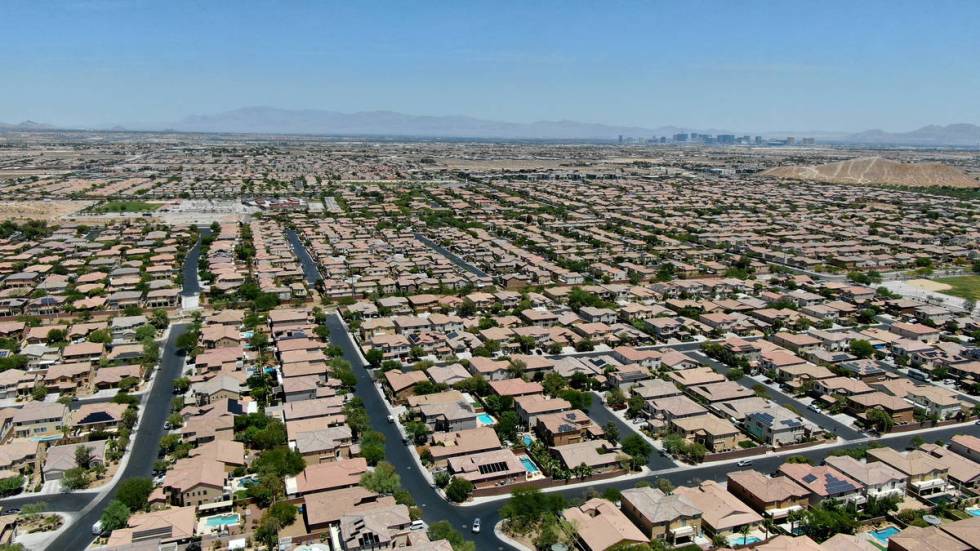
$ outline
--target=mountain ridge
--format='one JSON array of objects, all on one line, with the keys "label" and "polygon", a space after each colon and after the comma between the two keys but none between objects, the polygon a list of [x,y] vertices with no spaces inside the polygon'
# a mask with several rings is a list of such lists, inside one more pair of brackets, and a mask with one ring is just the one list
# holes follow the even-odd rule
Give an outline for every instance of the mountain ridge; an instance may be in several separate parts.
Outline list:
[{"label": "mountain ridge", "polygon": [[[890,132],[875,128],[855,133],[824,131],[735,132],[723,129],[697,129],[689,127],[668,125],[653,128],[631,125],[616,125],[568,120],[542,120],[526,123],[507,122],[460,115],[414,115],[388,110],[363,111],[351,113],[318,109],[284,109],[266,106],[250,106],[216,113],[190,115],[176,122],[106,124],[89,130],[136,131],[161,131],[258,134],[289,134],[343,136],[376,136],[438,138],[580,140],[616,141],[619,136],[647,138],[693,132],[711,134],[761,135],[765,137],[816,137],[819,143],[833,143],[863,145],[948,146],[980,146],[980,126],[968,123],[957,123],[946,125],[929,125],[906,132]],[[38,123],[29,120],[18,124],[0,124],[0,131],[31,131],[65,129],[69,127]]]}]

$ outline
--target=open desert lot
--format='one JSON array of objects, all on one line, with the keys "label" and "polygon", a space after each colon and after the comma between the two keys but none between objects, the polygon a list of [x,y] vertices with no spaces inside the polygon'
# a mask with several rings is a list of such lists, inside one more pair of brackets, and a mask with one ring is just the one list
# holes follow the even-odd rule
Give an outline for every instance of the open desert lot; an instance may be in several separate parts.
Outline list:
[{"label": "open desert lot", "polygon": [[44,200],[42,201],[0,201],[0,221],[8,220],[37,219],[48,221],[53,221],[80,211],[92,205],[95,201],[73,200]]}]

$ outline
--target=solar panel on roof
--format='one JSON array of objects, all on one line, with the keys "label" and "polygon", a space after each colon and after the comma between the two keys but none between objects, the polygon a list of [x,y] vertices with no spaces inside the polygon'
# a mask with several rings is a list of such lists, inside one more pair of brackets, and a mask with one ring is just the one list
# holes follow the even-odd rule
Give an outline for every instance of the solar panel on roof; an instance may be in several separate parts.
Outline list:
[{"label": "solar panel on roof", "polygon": [[817,480],[816,476],[812,474],[808,474],[803,477],[804,482],[811,483]]}]

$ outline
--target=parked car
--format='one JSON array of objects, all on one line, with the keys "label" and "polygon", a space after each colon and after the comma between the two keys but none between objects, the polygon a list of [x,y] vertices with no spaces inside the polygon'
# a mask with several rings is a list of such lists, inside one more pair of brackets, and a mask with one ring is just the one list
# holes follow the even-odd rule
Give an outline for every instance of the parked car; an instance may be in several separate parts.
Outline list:
[{"label": "parked car", "polygon": [[737,466],[740,467],[747,467],[752,465],[752,460],[748,459],[742,459],[737,462]]},{"label": "parked car", "polygon": [[394,423],[394,418],[392,415],[388,415],[387,418],[388,422],[390,423]]},{"label": "parked car", "polygon": [[91,532],[92,534],[97,536],[102,534],[103,533],[102,524],[101,520],[99,520],[94,523],[91,528]]},{"label": "parked car", "polygon": [[416,520],[411,522],[410,529],[413,531],[421,531],[427,529],[426,523],[421,520]]},{"label": "parked car", "polygon": [[480,532],[481,522],[479,518],[475,518],[472,525],[472,529],[471,527],[473,533],[478,533]]}]

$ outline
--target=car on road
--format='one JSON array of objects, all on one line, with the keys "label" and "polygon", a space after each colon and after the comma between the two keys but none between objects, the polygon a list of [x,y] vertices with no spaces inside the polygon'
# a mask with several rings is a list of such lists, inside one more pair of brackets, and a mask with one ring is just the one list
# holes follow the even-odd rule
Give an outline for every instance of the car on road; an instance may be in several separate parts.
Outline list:
[{"label": "car on road", "polygon": [[481,524],[480,518],[475,518],[472,524],[472,525],[471,529],[473,533],[478,533],[480,532]]},{"label": "car on road", "polygon": [[807,407],[812,411],[818,413],[822,413],[822,411],[818,406],[814,404],[811,404]]},{"label": "car on road", "polygon": [[92,534],[97,536],[102,534],[103,532],[102,524],[101,520],[99,520],[94,523],[91,528],[91,532]]},{"label": "car on road", "polygon": [[740,467],[747,467],[752,465],[752,460],[748,459],[742,459],[737,462],[737,466]]},{"label": "car on road", "polygon": [[392,415],[388,415],[387,418],[388,422],[390,423],[394,423],[394,418]]}]

